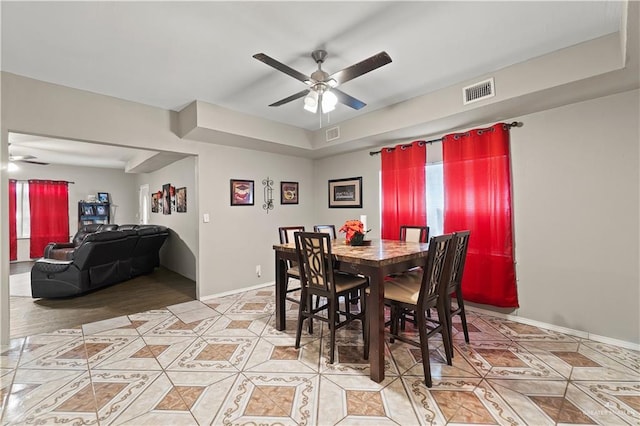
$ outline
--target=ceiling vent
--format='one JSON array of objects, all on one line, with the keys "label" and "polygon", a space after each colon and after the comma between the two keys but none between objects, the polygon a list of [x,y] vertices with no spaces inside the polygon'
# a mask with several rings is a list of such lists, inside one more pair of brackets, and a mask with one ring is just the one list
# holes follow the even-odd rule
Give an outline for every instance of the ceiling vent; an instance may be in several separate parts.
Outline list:
[{"label": "ceiling vent", "polygon": [[488,79],[463,88],[463,104],[466,105],[470,103],[476,102],[487,98],[495,96],[494,78]]},{"label": "ceiling vent", "polygon": [[328,142],[336,140],[340,138],[340,130],[338,126],[334,127],[326,130],[326,141]]}]

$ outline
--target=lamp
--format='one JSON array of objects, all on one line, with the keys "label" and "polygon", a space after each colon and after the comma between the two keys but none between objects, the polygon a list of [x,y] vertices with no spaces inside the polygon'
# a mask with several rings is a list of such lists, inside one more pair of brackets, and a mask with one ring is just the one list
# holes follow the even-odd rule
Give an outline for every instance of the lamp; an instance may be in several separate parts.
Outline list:
[{"label": "lamp", "polygon": [[317,91],[312,89],[309,92],[304,99],[304,109],[313,113],[316,113],[318,105],[319,95]]},{"label": "lamp", "polygon": [[323,93],[321,105],[322,105],[322,112],[325,113],[333,111],[338,101],[337,96],[332,92],[328,90]]},{"label": "lamp", "polygon": [[317,112],[319,103],[321,104],[321,108],[322,113],[327,113],[333,111],[337,105],[338,99],[336,95],[329,90],[333,86],[331,83],[327,84],[323,82],[314,85],[310,88],[309,92],[304,99],[304,109],[313,113]]}]

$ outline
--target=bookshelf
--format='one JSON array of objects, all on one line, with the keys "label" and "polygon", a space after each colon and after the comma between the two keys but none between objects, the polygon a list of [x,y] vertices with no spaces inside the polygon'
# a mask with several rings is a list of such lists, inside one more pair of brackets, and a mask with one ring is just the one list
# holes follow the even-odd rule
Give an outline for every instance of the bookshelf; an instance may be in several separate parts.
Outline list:
[{"label": "bookshelf", "polygon": [[90,224],[106,224],[110,223],[110,203],[90,202],[80,201],[78,204],[78,227]]}]

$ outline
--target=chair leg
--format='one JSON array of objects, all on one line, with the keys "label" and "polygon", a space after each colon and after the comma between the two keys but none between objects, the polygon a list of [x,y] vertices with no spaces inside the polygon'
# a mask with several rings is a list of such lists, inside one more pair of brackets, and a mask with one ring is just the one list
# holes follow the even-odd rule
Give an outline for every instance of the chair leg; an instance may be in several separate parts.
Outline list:
[{"label": "chair leg", "polygon": [[369,327],[370,329],[369,317],[365,307],[369,302],[368,297],[370,296],[366,295],[365,296],[365,292],[366,291],[362,290],[363,296],[362,294],[363,305],[362,309],[364,313],[363,327],[364,331],[364,359],[367,360],[369,359],[370,342],[369,337]]},{"label": "chair leg", "polygon": [[443,343],[447,362],[448,365],[452,365],[453,349],[450,330],[450,318],[447,307],[443,303],[439,303],[437,307],[438,316],[440,321],[441,334],[443,339]]},{"label": "chair leg", "polygon": [[430,369],[430,363],[427,331],[426,326],[425,312],[420,309],[416,313],[417,326],[419,330],[420,344],[424,374],[425,379],[425,383],[428,388],[432,388],[432,381]]},{"label": "chair leg", "polygon": [[400,308],[396,305],[392,304],[390,308],[390,343],[394,343],[395,341],[395,336],[397,335],[398,331],[398,320],[399,310]]},{"label": "chair leg", "polygon": [[[306,291],[303,289],[302,291],[299,305],[298,320],[296,332],[296,338],[295,347],[297,350],[300,346],[300,344],[302,329],[303,320],[304,320],[303,312],[306,308],[306,303],[307,299],[306,295]],[[310,317],[308,321],[311,321]]]},{"label": "chair leg", "polygon": [[335,348],[336,314],[336,309],[339,302],[336,298],[333,300],[329,300],[329,309],[328,316],[330,332],[330,358],[329,363],[332,364],[334,363]]},{"label": "chair leg", "polygon": [[466,344],[467,343],[469,343],[469,334],[467,325],[465,309],[464,304],[464,302],[461,296],[461,295],[456,294],[458,305],[460,312],[461,321],[463,329]]}]

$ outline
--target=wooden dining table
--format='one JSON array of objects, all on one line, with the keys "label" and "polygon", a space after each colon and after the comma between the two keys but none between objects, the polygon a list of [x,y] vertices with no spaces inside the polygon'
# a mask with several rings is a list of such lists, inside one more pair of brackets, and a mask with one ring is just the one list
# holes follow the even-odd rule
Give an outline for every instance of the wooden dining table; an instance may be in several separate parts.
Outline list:
[{"label": "wooden dining table", "polygon": [[[343,240],[334,240],[332,246],[332,253],[336,260],[336,268],[340,271],[363,275],[369,277],[370,293],[370,301],[366,307],[370,328],[370,350],[369,354],[370,370],[370,378],[376,382],[384,381],[384,279],[388,275],[405,271],[413,267],[423,265],[427,254],[428,244],[391,240],[372,240],[369,246],[350,246]],[[286,298],[287,275],[286,277],[287,260],[297,260],[294,243],[272,245],[275,252],[276,286],[276,328],[281,331],[285,329]]]}]

